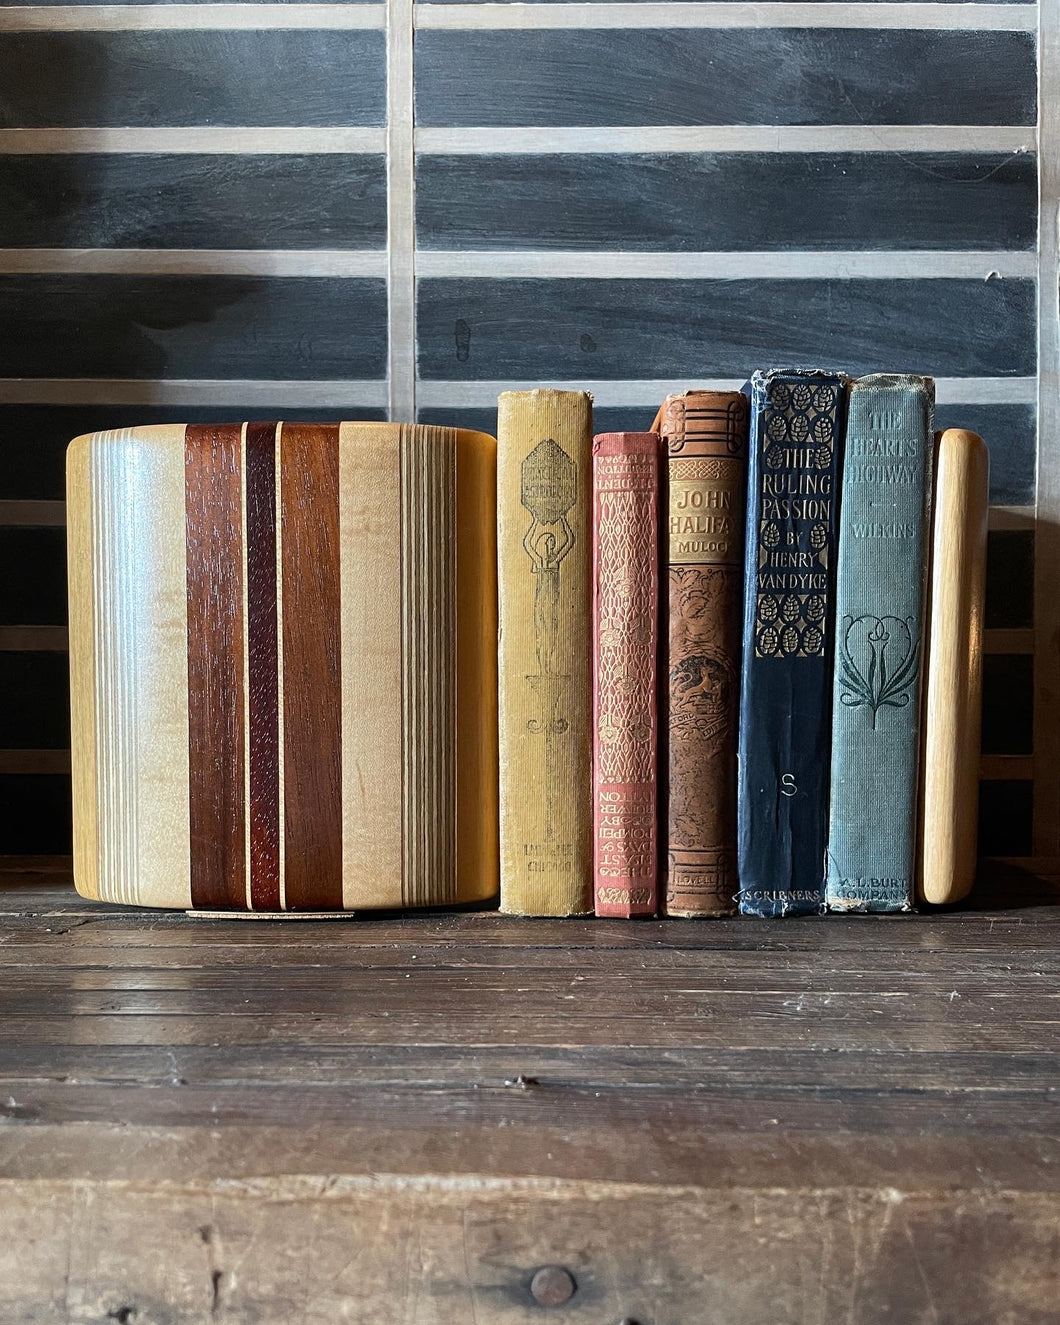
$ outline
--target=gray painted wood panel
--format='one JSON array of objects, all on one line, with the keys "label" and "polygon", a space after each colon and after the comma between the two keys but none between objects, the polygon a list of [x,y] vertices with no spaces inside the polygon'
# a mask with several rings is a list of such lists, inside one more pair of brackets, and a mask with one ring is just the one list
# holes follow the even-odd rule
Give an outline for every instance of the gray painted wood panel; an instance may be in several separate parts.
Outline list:
[{"label": "gray painted wood panel", "polygon": [[386,372],[386,289],[384,281],[281,278],[206,277],[0,276],[0,321],[20,329],[5,351],[5,373],[11,377],[50,376],[60,367],[64,376],[98,378],[261,378],[292,379],[381,378]]},{"label": "gray painted wood panel", "polygon": [[449,379],[705,378],[746,376],[750,366],[796,362],[827,364],[858,375],[886,367],[943,376],[1017,376],[1035,372],[1034,283],[1022,280],[650,281],[507,280],[421,280],[419,290],[420,371],[425,378]]},{"label": "gray painted wood panel", "polygon": [[275,249],[304,248],[386,248],[386,161],[381,155],[178,155],[94,153],[0,157],[0,247]]},{"label": "gray painted wood panel", "polygon": [[856,153],[713,153],[469,156],[420,155],[416,172],[418,236],[423,248],[488,250],[508,248],[657,251],[827,249],[1034,249],[1037,217],[1036,166],[1033,155]]},{"label": "gray painted wood panel", "polygon": [[199,125],[380,125],[385,121],[385,35],[375,31],[172,30],[168,31],[52,32],[0,32],[0,127]]},{"label": "gray painted wood panel", "polygon": [[499,126],[761,124],[1034,124],[1036,112],[1035,41],[1030,33],[760,28],[699,31],[423,31],[417,36],[416,113],[421,125]]}]

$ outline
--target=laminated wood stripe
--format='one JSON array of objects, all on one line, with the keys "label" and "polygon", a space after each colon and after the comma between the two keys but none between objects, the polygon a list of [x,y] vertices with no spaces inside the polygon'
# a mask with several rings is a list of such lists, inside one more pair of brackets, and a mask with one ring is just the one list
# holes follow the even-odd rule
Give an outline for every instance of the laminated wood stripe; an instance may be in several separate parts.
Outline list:
[{"label": "laminated wood stripe", "polygon": [[441,428],[418,432],[406,427],[401,434],[401,520],[402,628],[404,902],[412,906],[444,903],[456,873],[456,637],[455,557],[456,437],[454,430]]},{"label": "laminated wood stripe", "polygon": [[192,906],[206,909],[244,908],[246,904],[244,746],[241,427],[237,424],[187,427],[185,445],[188,641],[189,770]]},{"label": "laminated wood stripe", "polygon": [[283,425],[280,436],[282,703],[284,904],[287,909],[342,909],[342,828],[339,537],[339,425]]},{"label": "laminated wood stripe", "polygon": [[280,909],[279,772],[278,718],[279,696],[275,451],[277,427],[275,423],[247,424],[245,443],[248,692],[247,703],[249,774],[249,837],[250,897],[252,909],[273,910]]}]

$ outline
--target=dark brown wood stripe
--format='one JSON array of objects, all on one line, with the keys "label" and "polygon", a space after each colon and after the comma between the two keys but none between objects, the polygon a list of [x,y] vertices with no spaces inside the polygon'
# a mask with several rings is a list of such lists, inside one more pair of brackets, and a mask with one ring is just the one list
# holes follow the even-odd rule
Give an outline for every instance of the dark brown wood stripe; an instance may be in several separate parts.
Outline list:
[{"label": "dark brown wood stripe", "polygon": [[244,909],[246,905],[244,749],[241,425],[188,425],[185,438],[186,504],[191,898],[194,907],[208,909]]},{"label": "dark brown wood stripe", "polygon": [[280,822],[278,718],[279,701],[278,684],[276,509],[276,423],[252,423],[247,425],[245,446],[247,564],[249,772],[250,859],[251,903],[254,910],[280,910]]},{"label": "dark brown wood stripe", "polygon": [[287,909],[342,909],[341,699],[340,670],[339,519],[339,425],[284,424],[280,435],[282,576],[284,873]]}]

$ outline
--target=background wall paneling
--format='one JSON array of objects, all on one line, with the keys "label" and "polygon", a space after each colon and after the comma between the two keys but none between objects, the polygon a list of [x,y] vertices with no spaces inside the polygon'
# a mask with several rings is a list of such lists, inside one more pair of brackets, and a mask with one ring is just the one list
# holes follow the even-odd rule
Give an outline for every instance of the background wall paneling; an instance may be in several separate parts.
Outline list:
[{"label": "background wall paneling", "polygon": [[16,573],[0,594],[0,852],[66,851],[69,843],[63,560],[63,449],[75,432],[177,419],[395,417],[494,428],[497,390],[555,382],[595,391],[599,429],[647,427],[661,396],[686,382],[737,386],[758,361],[819,356],[853,371],[896,366],[938,375],[938,423],[981,430],[992,450],[982,850],[1007,856],[1060,856],[1060,746],[1034,737],[1060,722],[1060,604],[1055,593],[1060,513],[1060,338],[1057,303],[1058,0],[1036,5],[931,3],[430,3],[326,3],[48,5],[0,7],[0,303],[12,336],[0,380],[0,548]]}]

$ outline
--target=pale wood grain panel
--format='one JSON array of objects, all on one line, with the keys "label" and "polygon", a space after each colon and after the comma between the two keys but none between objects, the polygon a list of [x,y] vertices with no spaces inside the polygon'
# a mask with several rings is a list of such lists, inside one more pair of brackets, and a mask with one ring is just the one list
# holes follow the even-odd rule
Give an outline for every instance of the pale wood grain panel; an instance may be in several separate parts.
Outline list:
[{"label": "pale wood grain panel", "polygon": [[982,682],[983,629],[989,490],[989,456],[983,440],[974,433],[950,428],[937,439],[924,715],[921,850],[918,890],[921,899],[933,903],[954,902],[968,894],[975,879]]},{"label": "pale wood grain panel", "polygon": [[457,617],[456,722],[459,756],[456,767],[457,827],[457,887],[463,900],[484,900],[497,894],[499,879],[498,804],[497,645],[497,569],[496,538],[497,442],[488,434],[458,429],[456,447],[456,573],[458,589]]},{"label": "pale wood grain panel", "polygon": [[339,435],[340,603],[341,627],[343,858],[343,906],[348,908],[402,905],[402,726],[401,577],[396,549],[400,525],[400,457],[397,425],[343,423]]},{"label": "pale wood grain panel", "polygon": [[71,696],[71,758],[73,809],[73,869],[78,891],[86,897],[99,900],[98,783],[96,735],[96,655],[95,651],[92,501],[92,439],[85,435],[72,442],[67,453],[67,541],[69,588],[69,641]]}]

